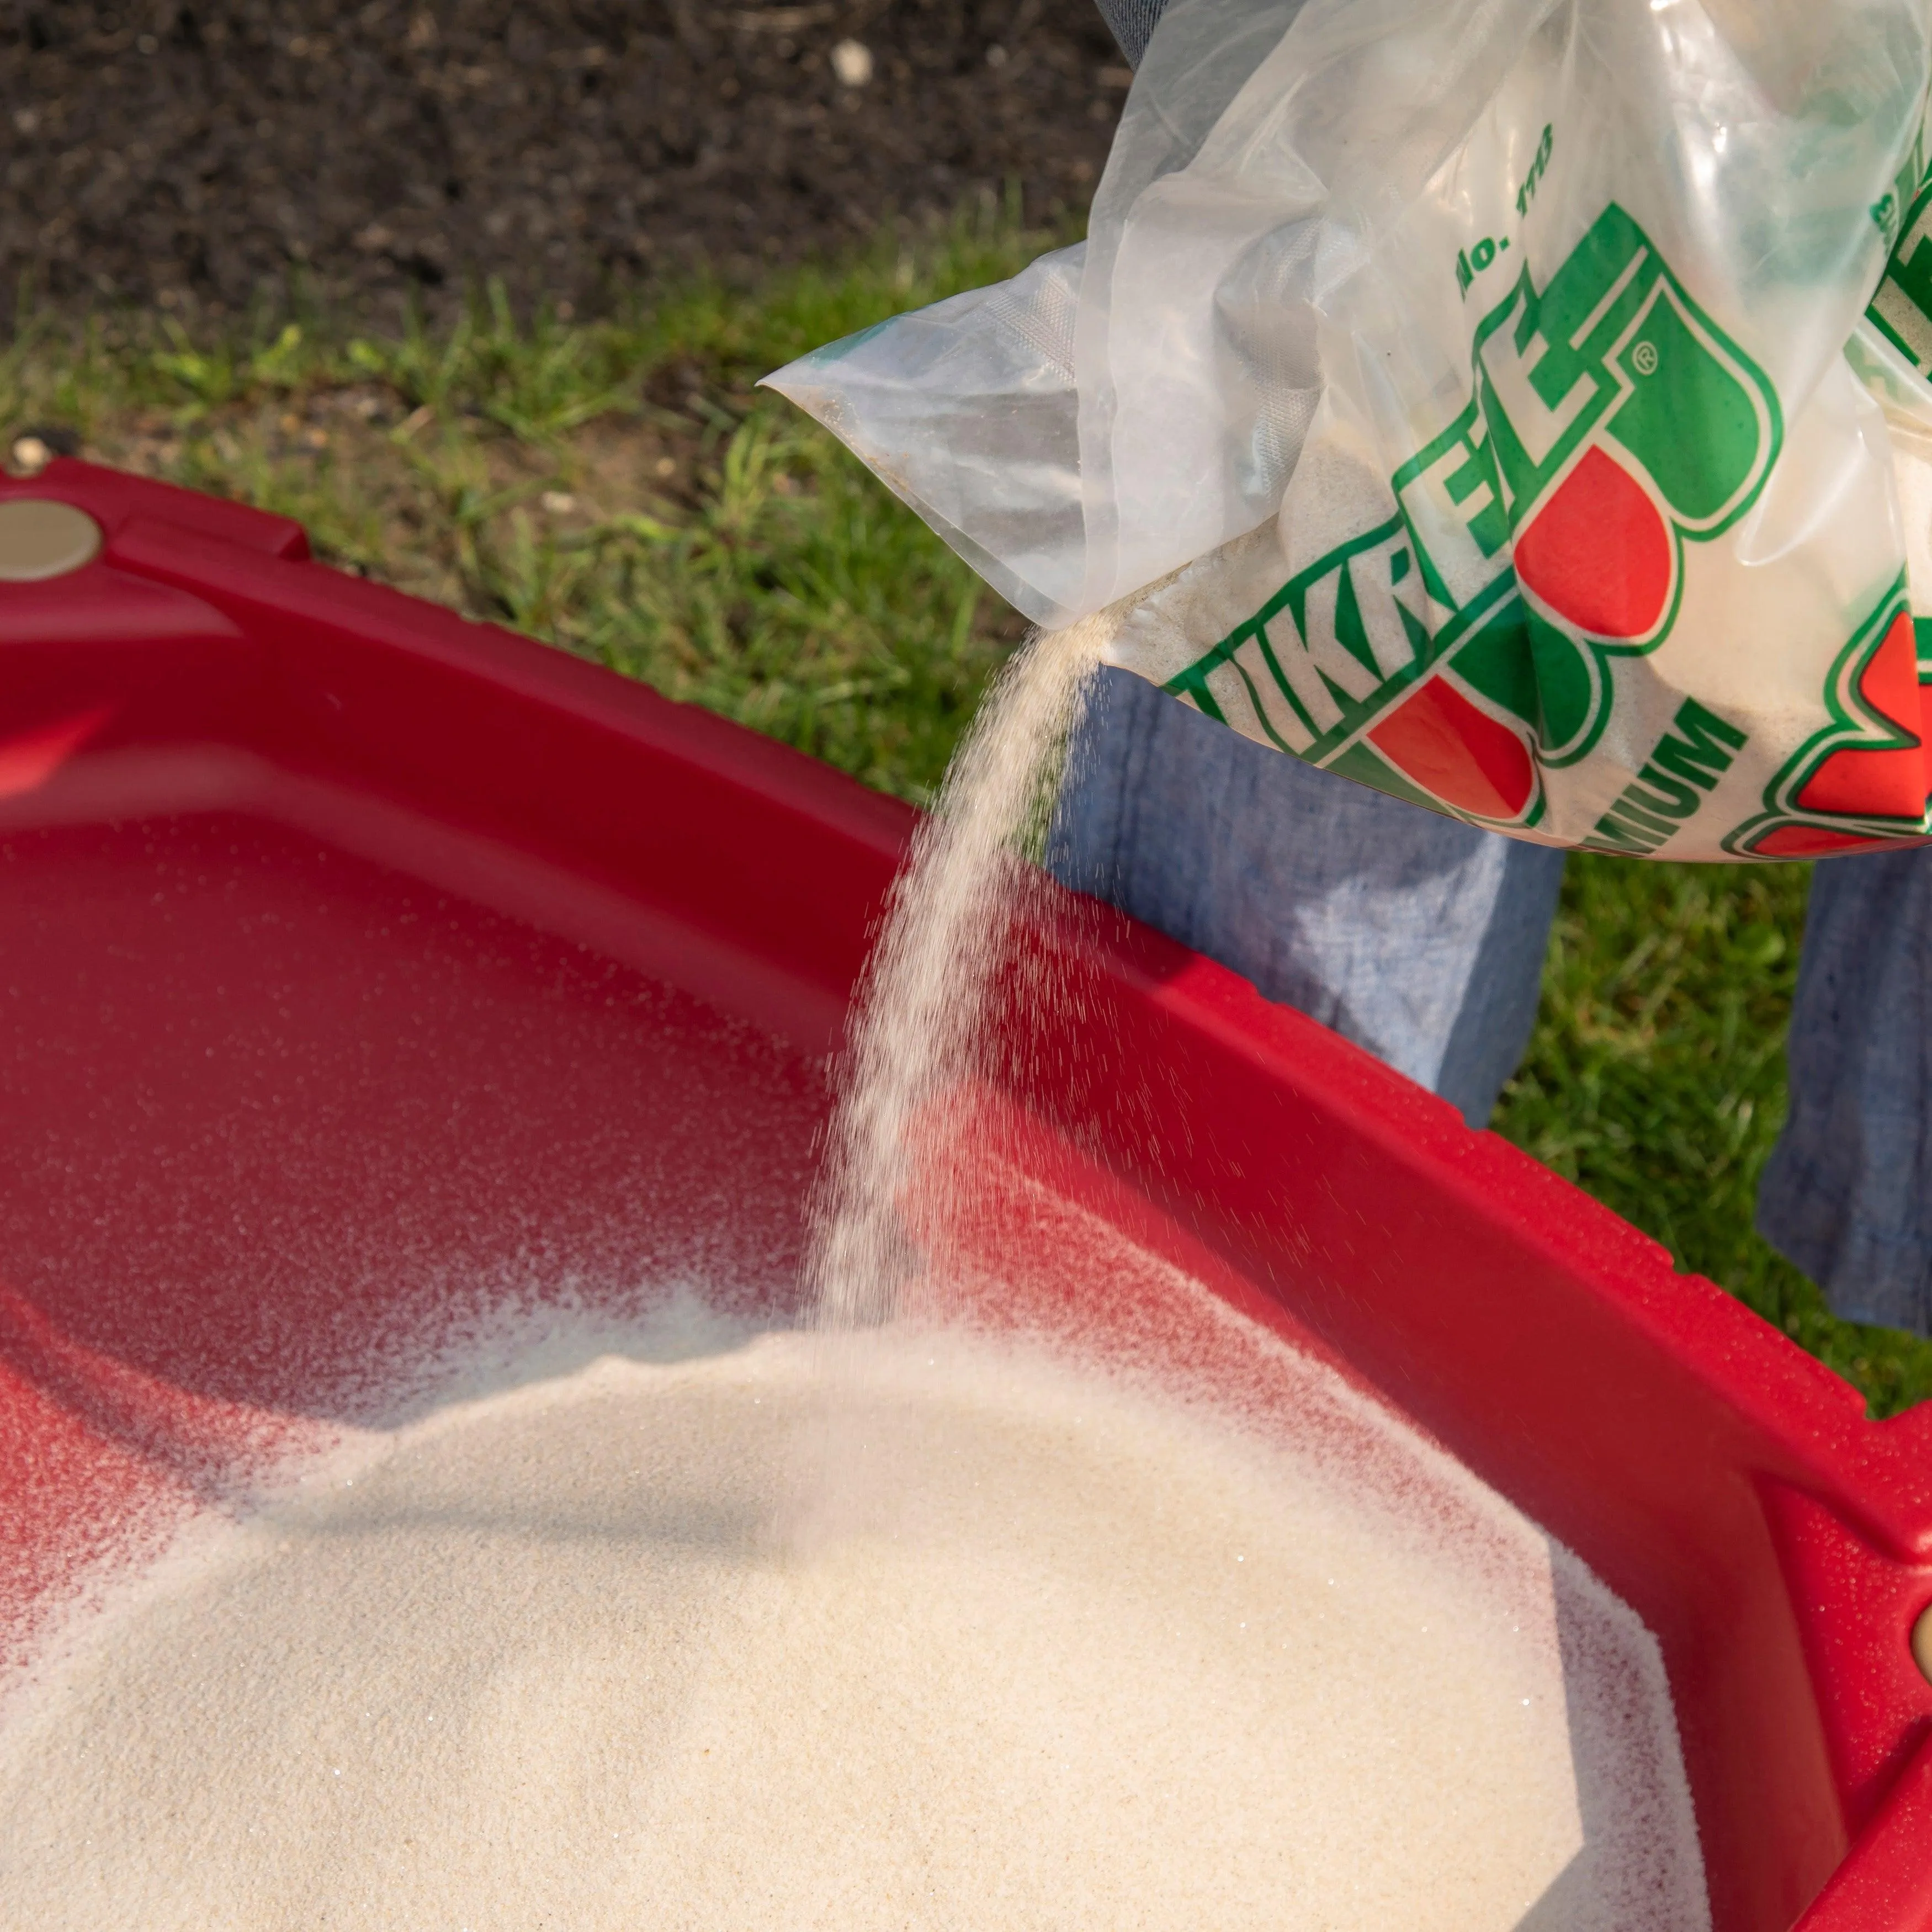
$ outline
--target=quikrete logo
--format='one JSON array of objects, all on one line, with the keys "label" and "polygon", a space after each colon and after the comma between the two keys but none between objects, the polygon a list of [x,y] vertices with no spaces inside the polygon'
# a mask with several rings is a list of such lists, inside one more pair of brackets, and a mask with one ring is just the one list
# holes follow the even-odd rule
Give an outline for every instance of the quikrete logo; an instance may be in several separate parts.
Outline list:
[{"label": "quikrete logo", "polygon": [[1653,854],[1694,814],[1748,741],[1748,734],[1711,712],[1694,700],[1686,700],[1641,770],[1583,843],[1588,848],[1637,855]]},{"label": "quikrete logo", "polygon": [[[1526,268],[1484,310],[1473,334],[1471,398],[1454,421],[1390,476],[1394,514],[1318,559],[1165,688],[1252,736],[1396,794],[1492,824],[1534,825],[1543,810],[1539,768],[1575,763],[1597,744],[1615,704],[1614,657],[1651,651],[1669,634],[1681,600],[1684,544],[1710,542],[1744,514],[1761,490],[1782,441],[1781,414],[1772,385],[1694,302],[1640,226],[1612,202],[1540,291]],[[1516,255],[1496,250],[1470,278],[1472,293],[1486,298]]]},{"label": "quikrete logo", "polygon": [[1601,661],[1607,654],[1648,651],[1670,632],[1681,595],[1684,541],[1706,542],[1730,527],[1758,495],[1782,440],[1780,413],[1772,386],[1693,303],[1640,228],[1612,203],[1538,297],[1527,274],[1478,328],[1474,354],[1478,390],[1502,494],[1510,514],[1513,567],[1528,606],[1528,626],[1538,660],[1540,746],[1546,761],[1570,762],[1593,745],[1609,715]]}]

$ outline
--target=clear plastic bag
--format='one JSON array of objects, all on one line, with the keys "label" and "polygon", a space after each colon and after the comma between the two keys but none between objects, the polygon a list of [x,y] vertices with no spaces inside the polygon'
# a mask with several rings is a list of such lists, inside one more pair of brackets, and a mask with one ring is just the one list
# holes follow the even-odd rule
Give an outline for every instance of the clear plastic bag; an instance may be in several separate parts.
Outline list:
[{"label": "clear plastic bag", "polygon": [[1115,607],[1112,658],[1252,738],[1436,809],[1537,841],[1672,857],[1804,856],[1924,835],[1932,775],[1921,716],[1915,610],[1932,617],[1932,202],[1921,188],[1932,14],[1921,0],[1175,0],[1157,28],[1131,94],[1082,247],[1046,257],[1010,284],[904,317],[803,359],[770,380],[838,433],[1023,612],[1048,626]]}]

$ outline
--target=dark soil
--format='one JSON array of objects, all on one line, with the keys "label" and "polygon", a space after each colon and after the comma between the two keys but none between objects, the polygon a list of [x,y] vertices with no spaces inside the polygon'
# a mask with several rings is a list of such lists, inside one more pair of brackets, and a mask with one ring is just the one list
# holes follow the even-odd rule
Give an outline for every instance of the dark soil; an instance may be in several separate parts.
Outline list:
[{"label": "dark soil", "polygon": [[[373,0],[359,8],[274,0],[0,0],[0,275],[66,308],[104,302],[235,308],[300,278],[322,294],[389,306],[412,294],[442,308],[481,277],[501,275],[520,302],[546,295],[583,310],[702,260],[734,276],[771,259],[836,250],[892,214],[914,220],[988,194],[1019,193],[1030,219],[1084,203],[1103,160],[1127,76],[1090,0],[816,0],[792,5],[708,0]],[[848,40],[870,52],[869,81],[842,85],[831,54]]]}]

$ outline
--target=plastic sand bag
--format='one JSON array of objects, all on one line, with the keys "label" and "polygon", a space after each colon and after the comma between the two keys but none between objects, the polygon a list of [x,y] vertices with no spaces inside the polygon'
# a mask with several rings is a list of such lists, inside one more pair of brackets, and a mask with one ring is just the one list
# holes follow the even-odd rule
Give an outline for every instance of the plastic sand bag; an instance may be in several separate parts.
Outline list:
[{"label": "plastic sand bag", "polygon": [[1932,7],[1917,0],[1176,0],[1158,26],[1129,100],[1082,246],[1046,257],[1012,282],[898,319],[802,359],[770,380],[830,427],[1024,614],[1050,626],[1114,606],[1111,658],[1251,738],[1441,812],[1534,841],[1675,858],[1801,856],[1911,838],[1931,826],[1915,613],[1932,620],[1932,217],[1922,154]]}]

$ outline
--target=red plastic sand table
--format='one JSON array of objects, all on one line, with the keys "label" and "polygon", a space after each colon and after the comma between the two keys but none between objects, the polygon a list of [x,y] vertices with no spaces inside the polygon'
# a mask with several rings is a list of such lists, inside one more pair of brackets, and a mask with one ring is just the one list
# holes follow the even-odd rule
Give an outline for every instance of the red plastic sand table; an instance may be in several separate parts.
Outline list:
[{"label": "red plastic sand table", "polygon": [[[0,495],[77,508],[93,527],[53,515],[54,573],[32,581],[0,540],[0,1088],[8,1130],[0,1204],[0,1642],[17,1659],[75,1567],[346,1411],[371,1346],[539,1273],[632,1279],[695,1258],[767,1299],[792,1292],[826,1068],[912,814],[789,752],[560,653],[313,564],[295,524],[68,460]],[[1035,1184],[1112,1223],[1376,1394],[1578,1553],[1656,1633],[1672,1681],[1718,1932],[1928,1932],[1932,1927],[1932,1689],[1913,1663],[1910,1633],[1932,1598],[1932,1408],[1874,1424],[1852,1389],[1615,1216],[1328,1032],[1173,944],[1111,915],[1042,925],[1077,996],[1042,1016],[1015,998],[1000,1011],[1015,1072],[985,1105]]]}]

